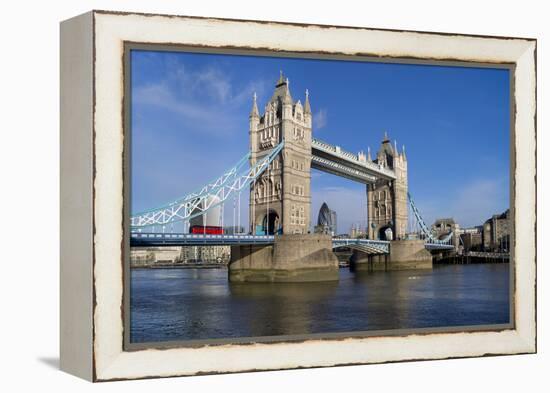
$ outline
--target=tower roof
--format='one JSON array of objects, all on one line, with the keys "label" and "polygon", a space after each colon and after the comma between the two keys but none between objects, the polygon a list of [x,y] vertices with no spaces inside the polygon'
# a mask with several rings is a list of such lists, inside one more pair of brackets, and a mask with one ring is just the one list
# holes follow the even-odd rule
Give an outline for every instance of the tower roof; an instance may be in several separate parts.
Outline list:
[{"label": "tower roof", "polygon": [[289,87],[289,82],[288,78],[285,78],[281,70],[280,76],[275,86],[275,90],[271,99],[271,101],[276,101],[280,99],[282,103],[287,103],[292,104],[293,102],[290,92]]},{"label": "tower roof", "polygon": [[386,131],[377,154],[377,158],[374,162],[378,163],[382,163],[393,169],[394,163],[394,158],[396,154]]},{"label": "tower roof", "polygon": [[388,154],[393,157],[395,153],[388,135],[387,130],[384,134],[384,138],[383,138],[380,150],[380,152],[384,152],[384,153]]}]

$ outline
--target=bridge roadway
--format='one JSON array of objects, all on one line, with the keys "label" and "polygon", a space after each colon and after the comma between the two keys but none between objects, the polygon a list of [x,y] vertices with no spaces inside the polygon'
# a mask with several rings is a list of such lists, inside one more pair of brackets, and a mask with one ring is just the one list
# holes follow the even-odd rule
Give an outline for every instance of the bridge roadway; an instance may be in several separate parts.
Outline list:
[{"label": "bridge roadway", "polygon": [[[271,235],[250,235],[246,234],[236,235],[212,235],[177,233],[154,233],[132,232],[130,242],[132,247],[150,247],[173,246],[240,245],[267,245],[275,243],[275,236]],[[347,247],[357,249],[369,254],[385,254],[389,253],[389,241],[363,239],[333,238],[333,248]]]}]

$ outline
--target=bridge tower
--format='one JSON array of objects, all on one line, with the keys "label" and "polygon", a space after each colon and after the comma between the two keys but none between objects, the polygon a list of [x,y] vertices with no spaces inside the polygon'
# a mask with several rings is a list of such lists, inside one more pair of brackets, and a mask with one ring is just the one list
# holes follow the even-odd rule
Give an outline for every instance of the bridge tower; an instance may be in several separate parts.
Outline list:
[{"label": "bridge tower", "polygon": [[394,181],[378,178],[375,183],[367,185],[368,221],[368,234],[370,239],[392,240],[403,239],[406,233],[408,220],[408,203],[407,199],[408,187],[407,161],[404,146],[400,154],[396,144],[392,145],[386,133],[382,142],[376,158],[374,162],[382,166],[394,170],[396,177]]},{"label": "bridge tower", "polygon": [[284,140],[285,144],[280,156],[275,159],[270,166],[250,188],[249,216],[252,233],[259,234],[269,233],[306,234],[310,227],[310,208],[311,204],[310,181],[312,126],[312,116],[307,89],[304,105],[299,100],[295,102],[291,96],[288,79],[281,73],[272,96],[265,106],[264,113],[260,114],[255,93],[251,112],[249,117],[250,121],[249,135],[251,156],[250,163],[252,165]]}]

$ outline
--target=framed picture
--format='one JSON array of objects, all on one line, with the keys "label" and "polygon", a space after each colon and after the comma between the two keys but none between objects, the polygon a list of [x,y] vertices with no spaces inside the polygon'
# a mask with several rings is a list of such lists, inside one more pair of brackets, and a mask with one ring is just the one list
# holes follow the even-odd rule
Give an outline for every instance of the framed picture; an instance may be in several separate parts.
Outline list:
[{"label": "framed picture", "polygon": [[536,352],[536,40],[347,27],[92,11],[61,23],[61,369],[86,379],[97,381],[527,353]]}]

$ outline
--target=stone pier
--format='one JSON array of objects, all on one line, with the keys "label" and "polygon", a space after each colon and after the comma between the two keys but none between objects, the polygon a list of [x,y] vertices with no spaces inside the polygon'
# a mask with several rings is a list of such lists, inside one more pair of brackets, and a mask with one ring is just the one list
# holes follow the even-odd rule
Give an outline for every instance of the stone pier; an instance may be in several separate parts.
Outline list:
[{"label": "stone pier", "polygon": [[352,267],[357,271],[395,270],[418,269],[431,269],[433,266],[431,253],[425,247],[423,240],[397,240],[390,243],[390,255],[370,255],[360,251],[354,250],[351,260]]},{"label": "stone pier", "polygon": [[284,235],[276,236],[274,244],[269,246],[231,246],[231,261],[229,265],[229,280],[233,282],[294,282],[333,281],[338,280],[338,259],[332,251],[332,239],[330,235],[316,234],[297,234],[293,235]]}]

